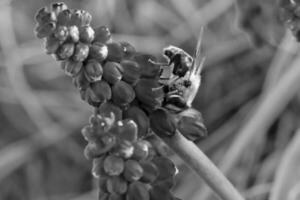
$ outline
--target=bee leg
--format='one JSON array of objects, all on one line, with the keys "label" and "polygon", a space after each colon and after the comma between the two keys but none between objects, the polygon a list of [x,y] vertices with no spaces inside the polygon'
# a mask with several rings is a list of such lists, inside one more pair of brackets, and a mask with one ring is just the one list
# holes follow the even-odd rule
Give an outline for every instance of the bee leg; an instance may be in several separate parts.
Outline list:
[{"label": "bee leg", "polygon": [[169,80],[171,78],[165,77],[160,77],[161,80]]},{"label": "bee leg", "polygon": [[175,76],[172,78],[170,78],[169,82],[168,80],[168,85],[171,85],[179,79],[181,78],[179,76]]},{"label": "bee leg", "polygon": [[152,88],[152,91],[156,91],[162,89],[163,89],[164,85],[154,88]]},{"label": "bee leg", "polygon": [[169,62],[157,62],[150,59],[148,61],[152,64],[160,66],[169,66]]},{"label": "bee leg", "polygon": [[167,94],[170,95],[178,94],[178,90],[174,90],[172,91],[171,91]]}]

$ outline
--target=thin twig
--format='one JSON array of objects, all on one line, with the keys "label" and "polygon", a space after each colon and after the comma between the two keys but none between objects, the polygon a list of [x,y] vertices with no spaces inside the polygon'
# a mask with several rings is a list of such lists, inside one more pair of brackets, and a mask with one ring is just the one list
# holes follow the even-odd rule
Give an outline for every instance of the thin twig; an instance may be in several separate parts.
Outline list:
[{"label": "thin twig", "polygon": [[176,153],[186,162],[188,166],[192,168],[199,176],[203,178],[212,189],[224,200],[242,200],[244,199],[229,181],[218,169],[202,151],[192,142],[188,140],[177,131],[175,135],[171,137],[162,138],[174,151]]}]

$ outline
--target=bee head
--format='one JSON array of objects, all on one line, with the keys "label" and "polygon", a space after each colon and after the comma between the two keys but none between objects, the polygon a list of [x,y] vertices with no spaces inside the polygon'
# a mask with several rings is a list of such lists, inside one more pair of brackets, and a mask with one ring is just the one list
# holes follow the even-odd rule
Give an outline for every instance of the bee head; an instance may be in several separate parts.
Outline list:
[{"label": "bee head", "polygon": [[163,53],[163,54],[169,58],[170,59],[175,55],[173,51],[169,49],[165,49]]},{"label": "bee head", "polygon": [[182,50],[179,48],[175,46],[171,45],[168,46],[163,49],[163,54],[169,58],[171,59],[175,55],[181,52]]}]

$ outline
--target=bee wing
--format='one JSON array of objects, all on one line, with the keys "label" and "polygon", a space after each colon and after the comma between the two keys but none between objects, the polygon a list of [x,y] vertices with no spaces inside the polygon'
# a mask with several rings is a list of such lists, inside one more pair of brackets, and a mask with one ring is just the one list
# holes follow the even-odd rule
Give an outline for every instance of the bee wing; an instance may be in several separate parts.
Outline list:
[{"label": "bee wing", "polygon": [[184,99],[185,97],[188,106],[192,106],[191,105],[194,99],[195,98],[201,83],[201,70],[202,70],[205,59],[201,54],[201,46],[203,35],[203,28],[201,28],[200,34],[198,40],[195,52],[194,59],[191,71],[189,75],[189,79],[192,83],[191,87],[190,87],[186,90],[184,94]]},{"label": "bee wing", "polygon": [[201,48],[204,31],[204,29],[205,28],[201,27],[200,32],[197,43],[197,45],[195,50],[194,59],[192,70],[192,72],[200,75],[201,70],[202,70],[204,59],[202,55],[201,54]]}]

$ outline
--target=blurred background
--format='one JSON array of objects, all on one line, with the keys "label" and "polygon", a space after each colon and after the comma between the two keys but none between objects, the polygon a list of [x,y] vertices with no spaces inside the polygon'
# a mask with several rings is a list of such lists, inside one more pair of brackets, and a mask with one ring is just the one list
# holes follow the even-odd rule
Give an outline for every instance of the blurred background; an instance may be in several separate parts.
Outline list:
[{"label": "blurred background", "polygon": [[[178,46],[193,55],[201,27],[204,27],[202,51],[207,60],[204,65],[201,88],[193,105],[202,112],[209,132],[208,138],[199,142],[199,146],[225,173],[248,200],[266,200],[273,190],[276,180],[278,169],[292,138],[296,132],[300,116],[299,101],[299,81],[290,83],[276,89],[277,85],[294,65],[297,58],[298,48],[295,40],[280,21],[278,15],[278,8],[273,0],[237,0],[97,0],[66,0],[65,3],[71,8],[85,9],[93,15],[92,26],[106,25],[110,27],[115,40],[130,42],[140,51],[161,56],[162,48],[170,44]],[[35,24],[34,17],[36,11],[41,7],[47,6],[54,1],[46,0],[0,0],[0,200],[91,200],[97,198],[96,184],[90,172],[92,163],[84,158],[83,149],[86,144],[80,132],[81,128],[86,124],[92,109],[81,100],[70,79],[63,74],[58,63],[50,56],[46,55],[42,47],[43,42],[35,37],[33,32]],[[172,159],[176,162],[180,171],[177,177],[177,183],[173,190],[176,195],[184,200],[215,199],[202,181],[174,155]],[[296,187],[299,182],[299,173],[293,172],[297,179],[289,177],[287,185]],[[286,82],[293,79],[285,77]],[[239,155],[229,154],[237,151]]]}]

